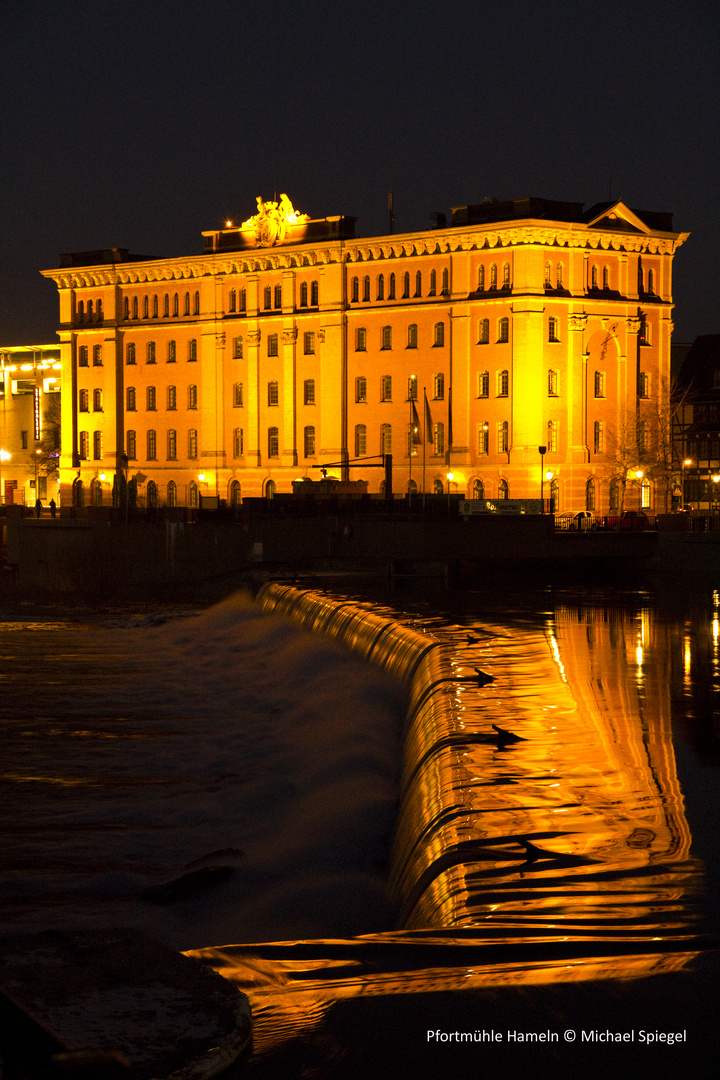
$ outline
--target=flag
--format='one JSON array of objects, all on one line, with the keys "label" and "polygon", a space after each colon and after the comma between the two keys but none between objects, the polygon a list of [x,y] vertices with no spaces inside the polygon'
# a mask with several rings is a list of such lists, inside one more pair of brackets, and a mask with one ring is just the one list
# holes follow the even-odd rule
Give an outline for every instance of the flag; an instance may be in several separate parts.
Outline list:
[{"label": "flag", "polygon": [[422,441],[422,437],[420,431],[419,417],[417,411],[414,399],[411,399],[411,421],[413,428],[413,438],[412,440],[414,444],[420,444]]},{"label": "flag", "polygon": [[426,392],[424,391],[425,426],[425,434],[426,442],[433,444],[433,427],[432,418]]},{"label": "flag", "polygon": [[452,425],[452,388],[450,385],[448,392],[448,436],[447,440],[448,448],[448,453],[452,447],[453,440]]}]

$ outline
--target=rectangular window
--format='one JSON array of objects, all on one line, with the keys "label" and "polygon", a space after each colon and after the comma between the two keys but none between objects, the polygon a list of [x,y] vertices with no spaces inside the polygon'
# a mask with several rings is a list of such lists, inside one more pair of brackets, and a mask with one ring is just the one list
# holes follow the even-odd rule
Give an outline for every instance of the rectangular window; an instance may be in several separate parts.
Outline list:
[{"label": "rectangular window", "polygon": [[366,455],[367,447],[366,425],[356,425],[355,430],[355,457],[361,457]]},{"label": "rectangular window", "polygon": [[146,392],[146,409],[149,411],[156,411],[156,388],[153,386],[148,386]]},{"label": "rectangular window", "polygon": [[489,423],[486,421],[478,425],[478,455],[487,455],[489,452]]},{"label": "rectangular window", "polygon": [[147,342],[147,347],[146,362],[149,364],[154,364],[156,361],[156,346],[154,341]]},{"label": "rectangular window", "polygon": [[233,437],[233,455],[236,459],[244,456],[244,429],[235,427]]},{"label": "rectangular window", "polygon": [[102,366],[103,362],[102,355],[102,345],[98,344],[93,346],[93,366]]},{"label": "rectangular window", "polygon": [[387,375],[382,377],[381,390],[381,401],[386,402],[390,402],[392,399],[392,376]]},{"label": "rectangular window", "polygon": [[478,373],[477,382],[477,396],[480,398],[487,398],[489,395],[489,372],[483,371]]},{"label": "rectangular window", "polygon": [[189,429],[188,434],[188,459],[197,459],[198,455],[198,450],[197,429]]},{"label": "rectangular window", "polygon": [[132,430],[127,430],[127,455],[129,460],[136,460],[136,432]]},{"label": "rectangular window", "polygon": [[126,363],[129,365],[134,365],[136,362],[136,347],[134,342],[127,343],[126,356]]},{"label": "rectangular window", "polygon": [[197,339],[191,339],[188,344],[188,362],[197,362]]},{"label": "rectangular window", "polygon": [[235,359],[243,359],[243,340],[242,336],[237,336],[234,340],[233,355]]},{"label": "rectangular window", "polygon": [[177,406],[177,393],[176,388],[173,384],[167,387],[167,409],[171,411],[176,410]]},{"label": "rectangular window", "polygon": [[243,407],[244,392],[243,383],[235,383],[233,387],[233,407]]},{"label": "rectangular window", "polygon": [[304,429],[304,455],[306,458],[315,456],[315,426],[309,426]]},{"label": "rectangular window", "polygon": [[603,453],[604,449],[604,438],[603,423],[597,420],[594,424],[594,437],[593,444],[595,453]]},{"label": "rectangular window", "polygon": [[89,391],[86,389],[81,389],[79,392],[79,411],[84,412],[89,412]]},{"label": "rectangular window", "polygon": [[273,334],[268,336],[267,341],[267,355],[270,357],[278,357],[278,334]]},{"label": "rectangular window", "polygon": [[154,429],[149,429],[147,433],[147,460],[156,460],[157,454],[157,448],[156,433]]},{"label": "rectangular window", "polygon": [[417,376],[413,375],[408,377],[408,400],[413,401],[417,401],[418,397]]},{"label": "rectangular window", "polygon": [[390,424],[383,424],[381,427],[381,454],[392,454],[392,428]]},{"label": "rectangular window", "polygon": [[304,355],[315,354],[315,332],[309,331],[304,333]]},{"label": "rectangular window", "polygon": [[279,429],[276,427],[272,427],[268,429],[268,456],[271,458],[279,458]]},{"label": "rectangular window", "polygon": [[649,375],[645,372],[641,372],[638,381],[638,396],[646,400],[649,396]]},{"label": "rectangular window", "polygon": [[96,388],[93,392],[93,412],[103,412],[103,407],[102,390]]},{"label": "rectangular window", "polygon": [[367,332],[365,327],[359,327],[356,332],[356,351],[366,351]]},{"label": "rectangular window", "polygon": [[509,444],[508,437],[508,421],[498,423],[497,428],[497,444],[498,452],[503,453],[507,453]]},{"label": "rectangular window", "polygon": [[268,383],[268,406],[278,406],[279,402],[279,385],[277,381],[272,381]]},{"label": "rectangular window", "polygon": [[355,381],[355,398],[356,402],[367,402],[367,379],[363,376],[358,376]]},{"label": "rectangular window", "polygon": [[548,421],[547,434],[547,452],[557,452],[558,448],[558,438],[559,422],[555,420]]},{"label": "rectangular window", "polygon": [[388,350],[392,349],[392,329],[389,325],[382,328],[382,350]]},{"label": "rectangular window", "polygon": [[433,440],[433,451],[436,456],[443,455],[444,453],[444,423],[436,423],[434,427]]},{"label": "rectangular window", "polygon": [[79,366],[88,367],[88,346],[79,346],[78,362]]},{"label": "rectangular window", "polygon": [[497,373],[497,397],[508,397],[509,381],[508,370],[503,370]]},{"label": "rectangular window", "polygon": [[176,342],[172,340],[168,342],[168,348],[167,363],[176,363]]},{"label": "rectangular window", "polygon": [[304,404],[308,405],[311,404],[315,404],[315,379],[304,380]]},{"label": "rectangular window", "polygon": [[188,409],[197,409],[197,385],[190,385],[188,388]]},{"label": "rectangular window", "polygon": [[177,442],[176,431],[173,429],[169,429],[167,435],[167,460],[176,460],[177,456]]},{"label": "rectangular window", "polygon": [[22,430],[20,434],[21,434],[21,449],[28,449],[28,430]]}]

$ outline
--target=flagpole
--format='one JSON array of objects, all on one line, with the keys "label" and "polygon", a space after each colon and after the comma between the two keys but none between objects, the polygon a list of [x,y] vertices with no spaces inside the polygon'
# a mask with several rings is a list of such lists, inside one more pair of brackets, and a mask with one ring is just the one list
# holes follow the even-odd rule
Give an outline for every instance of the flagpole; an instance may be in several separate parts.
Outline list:
[{"label": "flagpole", "polygon": [[425,508],[426,482],[426,432],[427,410],[427,400],[426,389],[424,386],[423,423],[423,446],[422,469],[422,482],[423,508]]},{"label": "flagpole", "polygon": [[412,391],[410,397],[410,436],[408,440],[409,464],[408,495],[408,508],[411,509],[412,493],[412,459],[415,442],[414,441],[413,405]]}]

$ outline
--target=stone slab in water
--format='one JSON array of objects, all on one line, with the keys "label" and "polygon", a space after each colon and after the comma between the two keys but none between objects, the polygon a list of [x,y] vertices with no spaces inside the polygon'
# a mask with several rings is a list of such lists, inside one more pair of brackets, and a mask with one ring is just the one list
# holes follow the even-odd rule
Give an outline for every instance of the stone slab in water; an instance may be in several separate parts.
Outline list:
[{"label": "stone slab in water", "polygon": [[[250,1041],[251,1019],[248,1001],[233,985],[202,964],[175,951],[147,935],[126,927],[82,932],[51,932],[0,938],[0,996],[2,1000],[6,1059],[30,1057],[41,1069],[43,1058],[50,1071],[36,1075],[97,1076],[125,1076],[130,1080],[153,1080],[171,1077],[175,1080],[200,1080],[217,1075],[239,1057]],[[13,1029],[24,1045],[12,1047]]]}]

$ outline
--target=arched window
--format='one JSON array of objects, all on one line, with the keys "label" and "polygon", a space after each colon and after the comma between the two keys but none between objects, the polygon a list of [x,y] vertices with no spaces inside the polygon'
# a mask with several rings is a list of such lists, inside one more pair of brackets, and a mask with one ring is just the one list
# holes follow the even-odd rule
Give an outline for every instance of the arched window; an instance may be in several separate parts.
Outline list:
[{"label": "arched window", "polygon": [[156,411],[156,387],[151,385],[146,388],[146,409],[149,411]]},{"label": "arched window", "polygon": [[268,458],[279,458],[279,431],[278,427],[270,427],[268,430]]},{"label": "arched window", "polygon": [[559,421],[555,420],[549,420],[547,426],[547,453],[555,453],[558,449],[559,425]]},{"label": "arched window", "polygon": [[359,302],[359,281],[358,277],[353,277],[351,285],[351,302]]},{"label": "arched window", "polygon": [[490,336],[490,320],[486,318],[479,321],[478,330],[478,344],[489,344]]},{"label": "arched window", "polygon": [[560,510],[560,486],[558,478],[554,477],[551,481],[550,486],[550,498],[551,502],[550,511],[552,513],[558,513]]},{"label": "arched window", "polygon": [[138,297],[134,295],[132,303],[133,319],[138,319]]},{"label": "arched window", "polygon": [[484,486],[482,480],[476,479],[473,483],[472,498],[476,500],[484,500]]},{"label": "arched window", "polygon": [[499,453],[507,453],[509,448],[509,430],[507,421],[498,422],[497,429],[497,448]]},{"label": "arched window", "polygon": [[193,315],[200,315],[200,295],[199,291],[195,291],[193,301]]},{"label": "arched window", "polygon": [[477,291],[484,291],[485,287],[485,267],[482,263],[478,268],[478,280]]},{"label": "arched window", "polygon": [[268,406],[279,406],[279,384],[277,380],[272,380],[268,382],[268,396],[267,400]]},{"label": "arched window", "polygon": [[409,272],[405,272],[403,276],[403,289],[402,298],[409,298],[410,292],[410,276]]},{"label": "arched window", "polygon": [[242,428],[238,427],[234,429],[233,436],[233,458],[240,458],[244,456],[244,429]]},{"label": "arched window", "polygon": [[433,296],[436,295],[437,274],[435,269],[432,269],[430,275],[430,283],[428,293],[429,296]]},{"label": "arched window", "polygon": [[510,267],[508,263],[503,263],[503,288],[510,288]]},{"label": "arched window", "polygon": [[136,347],[134,342],[127,343],[126,358],[126,362],[128,365],[136,363]]},{"label": "arched window", "polygon": [[609,290],[610,286],[609,268],[607,265],[603,267],[603,290]]},{"label": "arched window", "polygon": [[407,491],[408,495],[417,494],[418,490],[417,484],[415,480],[410,479],[407,486]]},{"label": "arched window", "polygon": [[188,488],[188,506],[191,508],[197,508],[198,504],[198,490],[197,485],[194,481],[190,481]]},{"label": "arched window", "polygon": [[370,302],[370,279],[369,275],[366,275],[363,280],[363,302]]},{"label": "arched window", "polygon": [[443,296],[449,295],[449,272],[447,268],[444,268],[442,272],[442,287],[441,292]]},{"label": "arched window", "polygon": [[492,290],[497,288],[497,266],[493,263],[490,268],[490,289]]},{"label": "arched window", "polygon": [[507,343],[509,340],[509,319],[506,317],[501,317],[498,322],[498,343]]},{"label": "arched window", "polygon": [[509,497],[509,489],[507,481],[504,479],[500,479],[498,483],[498,500],[507,500]]},{"label": "arched window", "polygon": [[158,318],[159,310],[159,303],[157,293],[153,297],[152,312],[154,318]]},{"label": "arched window", "polygon": [[605,398],[605,374],[601,371],[595,371],[594,380],[594,394],[595,398]]},{"label": "arched window", "polygon": [[[143,298],[143,318],[149,318],[149,299],[146,294]],[[91,302],[88,302],[88,308],[90,309]]]},{"label": "arched window", "polygon": [[545,265],[545,272],[544,285],[546,289],[552,288],[552,265],[549,261]]},{"label": "arched window", "polygon": [[382,377],[381,384],[381,401],[386,402],[392,401],[392,375],[386,375]]},{"label": "arched window", "polygon": [[417,348],[418,339],[417,338],[417,324],[412,323],[408,327],[408,331],[407,348]]},{"label": "arched window", "polygon": [[509,375],[508,370],[504,369],[497,373],[497,397],[507,397],[509,389]]},{"label": "arched window", "polygon": [[392,350],[392,330],[391,326],[386,326],[382,328],[382,350]]},{"label": "arched window", "polygon": [[177,407],[177,396],[176,387],[170,384],[167,388],[167,410],[174,411]]},{"label": "arched window", "polygon": [[315,379],[308,379],[304,381],[303,389],[304,393],[304,404],[307,405],[315,404]]},{"label": "arched window", "polygon": [[93,366],[98,367],[103,365],[102,344],[95,344],[92,348],[93,362]]},{"label": "arched window", "polygon": [[548,396],[554,397],[558,395],[558,372],[551,368],[548,372]]},{"label": "arched window", "polygon": [[367,432],[366,425],[360,424],[355,426],[355,456],[360,457],[365,456],[367,449]]},{"label": "arched window", "polygon": [[365,376],[358,376],[355,381],[355,398],[356,402],[361,403],[367,402],[367,381]]},{"label": "arched window", "polygon": [[157,440],[156,431],[150,428],[147,432],[147,460],[156,460],[157,452]]},{"label": "arched window", "polygon": [[563,286],[563,263],[558,263],[556,269],[556,285],[557,289],[561,289]]},{"label": "arched window", "polygon": [[188,386],[188,409],[197,409],[197,386],[193,384]]},{"label": "arched window", "polygon": [[[654,286],[654,273],[653,269],[648,269],[648,277],[647,290],[649,294],[654,294],[655,291]],[[100,301],[97,302],[100,304]]]},{"label": "arched window", "polygon": [[277,284],[274,288],[274,309],[282,309],[282,284]]},{"label": "arched window", "polygon": [[136,432],[133,430],[127,430],[126,436],[127,456],[129,460],[136,460]]},{"label": "arched window", "polygon": [[434,425],[433,438],[433,453],[437,456],[443,455],[445,451],[445,431],[443,422],[439,422]]},{"label": "arched window", "polygon": [[596,487],[594,478],[590,477],[586,483],[586,504],[585,509],[590,512],[594,512],[596,508]]},{"label": "arched window", "polygon": [[129,385],[126,389],[126,407],[127,411],[136,411],[136,392],[135,387]]},{"label": "arched window", "polygon": [[265,482],[264,491],[264,497],[270,500],[274,498],[276,491],[276,485],[274,481],[269,479]]},{"label": "arched window", "polygon": [[434,400],[444,400],[444,384],[445,382],[444,373],[437,373],[434,377]]},{"label": "arched window", "polygon": [[84,412],[89,412],[89,391],[86,387],[79,390],[79,411]]},{"label": "arched window", "polygon": [[620,504],[620,484],[618,478],[613,478],[610,483],[609,490],[609,508],[611,512],[619,510]]},{"label": "arched window", "polygon": [[168,342],[167,363],[176,363],[176,342],[172,340]]},{"label": "arched window", "polygon": [[78,478],[74,480],[72,488],[72,505],[76,507],[84,507],[84,488],[82,479]]},{"label": "arched window", "polygon": [[304,455],[306,458],[315,456],[315,426],[306,426],[304,429]]},{"label": "arched window", "polygon": [[103,412],[103,393],[102,389],[97,388],[93,390],[93,412]]},{"label": "arched window", "polygon": [[186,292],[184,298],[184,315],[190,315],[190,296],[189,292]]},{"label": "arched window", "polygon": [[239,293],[239,311],[243,313],[246,311],[247,297],[247,293],[245,288],[242,288]]},{"label": "arched window", "polygon": [[129,298],[125,296],[123,304],[124,318],[129,320],[130,313],[129,302]]},{"label": "arched window", "polygon": [[483,455],[487,455],[489,452],[489,423],[485,421],[478,424],[478,454]]},{"label": "arched window", "polygon": [[264,310],[270,310],[272,306],[272,287],[268,284],[264,289]]},{"label": "arched window", "polygon": [[198,458],[198,448],[197,429],[188,429],[188,458],[194,460]]},{"label": "arched window", "polygon": [[238,480],[233,480],[230,485],[229,494],[229,503],[232,508],[236,508],[240,506],[241,500],[241,486]]},{"label": "arched window", "polygon": [[243,359],[243,339],[241,335],[234,338],[233,349],[233,355],[235,359]]},{"label": "arched window", "polygon": [[163,317],[169,317],[169,295],[164,293],[163,304]]},{"label": "arched window", "polygon": [[177,460],[177,434],[175,429],[169,429],[167,433],[167,460]]},{"label": "arched window", "polygon": [[591,272],[591,289],[597,289],[599,283],[598,266],[593,264]]},{"label": "arched window", "polygon": [[179,316],[179,294],[175,293],[173,297],[173,317]]},{"label": "arched window", "polygon": [[422,275],[421,271],[417,271],[415,278],[415,297],[417,298],[422,296]]},{"label": "arched window", "polygon": [[383,424],[381,428],[380,436],[381,454],[392,454],[392,428],[390,424]]},{"label": "arched window", "polygon": [[438,495],[443,495],[444,491],[442,479],[436,478],[433,484],[433,494]]},{"label": "arched window", "polygon": [[234,313],[236,310],[237,294],[235,289],[231,289],[229,292],[229,297],[228,308],[229,312]]},{"label": "arched window", "polygon": [[311,296],[310,302],[312,307],[319,306],[319,285],[317,280],[311,281]]},{"label": "arched window", "polygon": [[396,278],[395,273],[391,273],[389,277],[388,300],[395,300]]},{"label": "arched window", "polygon": [[445,343],[445,336],[444,332],[445,326],[443,322],[437,322],[434,327],[434,347],[442,347]]},{"label": "arched window", "polygon": [[385,299],[385,290],[384,275],[380,274],[377,279],[377,300],[381,301]]},{"label": "arched window", "polygon": [[418,392],[417,375],[412,375],[408,377],[408,401],[417,401],[418,397]]},{"label": "arched window", "polygon": [[480,398],[487,398],[489,395],[489,371],[482,371],[478,373],[478,377],[477,396]]},{"label": "arched window", "polygon": [[102,459],[103,455],[103,435],[102,431],[93,431],[93,457],[96,461]]},{"label": "arched window", "polygon": [[170,480],[167,485],[167,507],[173,507],[177,506],[177,485],[174,480]]},{"label": "arched window", "polygon": [[548,320],[548,342],[559,342],[558,329],[558,319],[551,316]]}]

